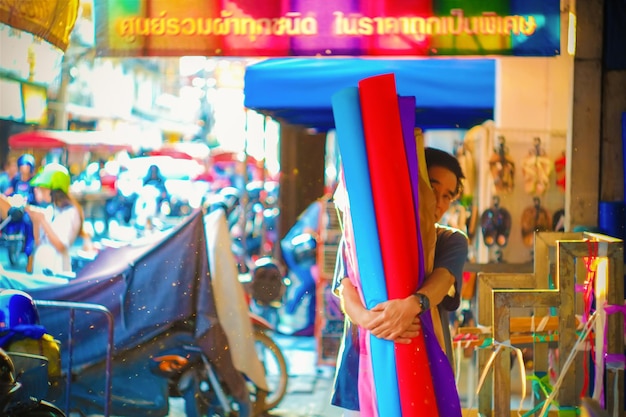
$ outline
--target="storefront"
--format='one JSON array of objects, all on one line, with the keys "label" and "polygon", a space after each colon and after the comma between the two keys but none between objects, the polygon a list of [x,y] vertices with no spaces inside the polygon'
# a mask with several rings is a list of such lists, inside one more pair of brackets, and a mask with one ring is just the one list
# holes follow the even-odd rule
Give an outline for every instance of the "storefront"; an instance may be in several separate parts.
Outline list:
[{"label": "storefront", "polygon": [[[420,58],[426,61],[463,60],[478,57],[494,62],[492,104],[480,120],[448,126],[428,126],[435,116],[424,116],[421,127],[431,145],[449,150],[464,158],[467,180],[465,201],[471,216],[466,228],[473,240],[474,259],[478,263],[505,261],[510,264],[529,264],[533,258],[532,234],[539,229],[555,230],[597,226],[599,199],[623,199],[623,190],[614,191],[623,175],[615,133],[615,114],[624,99],[612,104],[599,92],[622,85],[612,73],[603,79],[601,48],[603,36],[594,19],[602,15],[603,3],[564,1],[492,1],[464,9],[459,1],[407,2],[334,2],[332,11],[303,2],[262,2],[255,5],[234,1],[225,10],[216,2],[207,7],[206,1],[179,3],[155,0],[122,7],[114,2],[96,1],[96,8],[105,19],[97,23],[98,53],[102,56],[128,57],[197,55],[252,56],[304,56],[330,62],[337,56],[349,56]],[[271,115],[281,122],[283,169],[282,203],[287,208],[294,200],[287,192],[303,188],[309,193],[298,200],[320,196],[323,190],[324,165],[310,160],[324,160],[325,141],[332,125],[320,126],[320,120],[303,121],[300,116],[314,116],[311,109],[270,108],[259,105],[256,109]],[[289,84],[278,81],[264,93],[274,99],[288,93]],[[505,230],[497,229],[484,215],[500,218]],[[607,178],[621,178],[607,186]],[[599,147],[606,135],[608,146]],[[617,162],[602,167],[602,161]],[[447,88],[453,96],[457,89]],[[300,179],[290,175],[300,172]],[[406,92],[418,96],[420,91]]]},{"label": "storefront", "polygon": [[[285,234],[303,209],[326,192],[324,175],[327,135],[334,127],[330,102],[332,92],[370,75],[391,71],[397,74],[400,94],[418,96],[417,124],[425,133],[430,145],[454,152],[463,149],[467,158],[466,207],[474,262],[529,263],[532,259],[532,244],[528,247],[528,236],[538,225],[522,226],[524,219],[536,219],[528,210],[548,210],[551,228],[553,212],[566,211],[563,180],[571,104],[573,58],[568,33],[574,23],[569,12],[561,9],[559,1],[495,1],[472,6],[446,0],[429,2],[334,2],[332,6],[294,3],[286,10],[279,2],[240,5],[232,9],[179,6],[163,1],[152,1],[148,9],[122,10],[104,2],[96,3],[96,11],[107,18],[97,24],[98,49],[103,56],[158,56],[205,55],[290,57],[265,61],[248,67],[244,86],[245,106],[274,118],[281,123],[281,235]],[[479,218],[493,208],[494,196],[499,198],[498,207],[509,212],[510,218],[505,240],[498,245],[487,244],[488,236],[483,236]],[[498,163],[500,144],[513,169],[511,185],[496,188],[497,174],[488,167]],[[526,173],[547,174],[546,184],[530,186]],[[551,171],[539,173],[531,158],[548,158]],[[560,166],[558,182],[555,164]]]}]

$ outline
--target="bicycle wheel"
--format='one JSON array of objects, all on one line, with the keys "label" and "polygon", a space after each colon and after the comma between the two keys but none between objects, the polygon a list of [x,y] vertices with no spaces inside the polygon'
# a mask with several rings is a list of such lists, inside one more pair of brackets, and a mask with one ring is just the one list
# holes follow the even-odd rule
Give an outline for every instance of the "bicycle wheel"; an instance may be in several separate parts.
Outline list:
[{"label": "bicycle wheel", "polygon": [[288,376],[286,360],[282,352],[274,340],[263,331],[257,329],[255,332],[255,347],[261,361],[265,369],[266,379],[269,389],[265,401],[265,410],[269,410],[277,406],[283,398],[287,389]]}]

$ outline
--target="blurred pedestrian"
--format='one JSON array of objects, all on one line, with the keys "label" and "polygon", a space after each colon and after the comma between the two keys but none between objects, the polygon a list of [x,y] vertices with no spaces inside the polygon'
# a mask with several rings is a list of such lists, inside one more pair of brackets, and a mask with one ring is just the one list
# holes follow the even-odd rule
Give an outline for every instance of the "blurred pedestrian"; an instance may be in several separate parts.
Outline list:
[{"label": "blurred pedestrian", "polygon": [[11,155],[6,161],[2,172],[0,172],[0,193],[5,195],[5,191],[10,187],[12,178],[13,178],[18,174],[17,158]]},{"label": "blurred pedestrian", "polygon": [[165,179],[160,170],[158,166],[153,164],[149,168],[147,174],[143,180],[143,186],[152,186],[159,190],[160,194],[159,203],[167,197],[167,190],[165,184]]},{"label": "blurred pedestrian", "polygon": [[[23,208],[33,221],[35,236],[35,250],[33,254],[33,273],[40,274],[67,274],[72,272],[70,253],[71,247],[82,232],[84,217],[82,208],[76,200],[69,195],[70,177],[68,170],[64,166],[54,163],[45,166],[31,181],[37,203],[52,205],[51,209],[46,209],[29,204]],[[2,197],[0,205],[3,211],[8,209],[6,203],[8,199]]]},{"label": "blurred pedestrian", "polygon": [[35,171],[35,158],[30,154],[27,153],[20,156],[17,160],[17,164],[18,172],[11,180],[9,187],[4,192],[5,195],[21,195],[25,199],[27,203],[34,203],[35,198],[34,197],[33,188],[30,183],[31,180]]}]

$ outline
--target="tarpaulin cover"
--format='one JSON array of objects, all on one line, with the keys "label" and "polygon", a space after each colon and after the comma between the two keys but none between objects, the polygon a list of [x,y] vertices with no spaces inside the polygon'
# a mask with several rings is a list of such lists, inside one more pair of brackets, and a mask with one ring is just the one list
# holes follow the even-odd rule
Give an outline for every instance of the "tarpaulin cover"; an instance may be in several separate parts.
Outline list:
[{"label": "tarpaulin cover", "polygon": [[[175,329],[186,328],[189,340],[198,342],[218,371],[225,366],[230,371],[234,369],[225,332],[218,320],[210,277],[205,228],[202,213],[197,210],[170,232],[160,236],[155,240],[138,240],[135,244],[118,248],[108,248],[99,253],[98,257],[79,271],[76,278],[60,285],[27,289],[16,284],[13,288],[24,289],[36,300],[68,301],[103,305],[114,314],[114,339],[113,388],[115,403],[122,397],[125,401],[121,408],[128,409],[131,414],[120,413],[115,415],[132,415],[142,408],[141,415],[166,415],[167,401],[157,401],[158,394],[167,395],[165,380],[159,381],[148,371],[149,353],[172,343],[169,332]],[[104,315],[77,311],[74,322],[72,368],[76,376],[79,392],[82,385],[96,397],[104,379],[103,366],[106,357],[107,339],[107,322]],[[69,310],[46,307],[40,309],[41,322],[52,335],[61,342],[62,363],[65,368],[69,362],[68,350]],[[8,288],[11,281],[5,277],[1,284]],[[230,387],[228,375],[222,375]]]},{"label": "tarpaulin cover", "polygon": [[[168,234],[155,241],[118,248],[108,248],[99,253],[98,257],[79,271],[77,278],[61,286],[28,291],[34,299],[51,300],[60,300],[105,305],[115,316],[115,350],[128,349],[148,340],[180,321],[193,319],[195,323],[195,333],[200,336],[214,326],[219,326],[210,281],[207,250],[202,215],[198,212]],[[76,328],[81,330],[74,337],[74,366],[79,367],[103,360],[105,354],[106,342],[106,321],[90,317],[83,319],[77,313]],[[68,312],[47,310],[42,314],[42,322],[51,334],[67,334],[68,322]],[[92,332],[80,324],[84,319],[97,324]]]},{"label": "tarpaulin cover", "polygon": [[424,59],[420,60],[402,59],[332,58],[315,59],[311,58],[286,58],[266,60],[248,67],[245,74],[244,93],[244,106],[294,124],[326,130],[334,127],[331,99],[332,95],[344,88],[356,85],[359,80],[375,75],[395,73],[398,95],[416,97],[416,125],[424,129],[433,128],[469,128],[492,118],[495,101],[495,59]]}]

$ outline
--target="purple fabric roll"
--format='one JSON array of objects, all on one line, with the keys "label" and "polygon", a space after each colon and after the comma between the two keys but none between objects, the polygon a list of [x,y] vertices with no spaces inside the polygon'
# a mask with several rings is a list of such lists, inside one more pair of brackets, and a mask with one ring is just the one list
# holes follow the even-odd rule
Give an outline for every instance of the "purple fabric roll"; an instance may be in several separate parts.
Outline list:
[{"label": "purple fabric roll", "polygon": [[[429,312],[422,315],[422,328],[425,336],[425,340],[437,402],[437,407],[441,416],[452,417],[458,417],[462,416],[460,401],[452,368],[446,355],[439,343],[435,335],[431,314]],[[424,257],[419,218],[419,170],[416,144],[414,134],[415,112],[415,97],[406,97],[400,96],[398,100],[402,127],[403,138],[411,182],[411,186],[416,219],[419,253],[419,277],[418,288],[422,285],[425,275]]]}]

